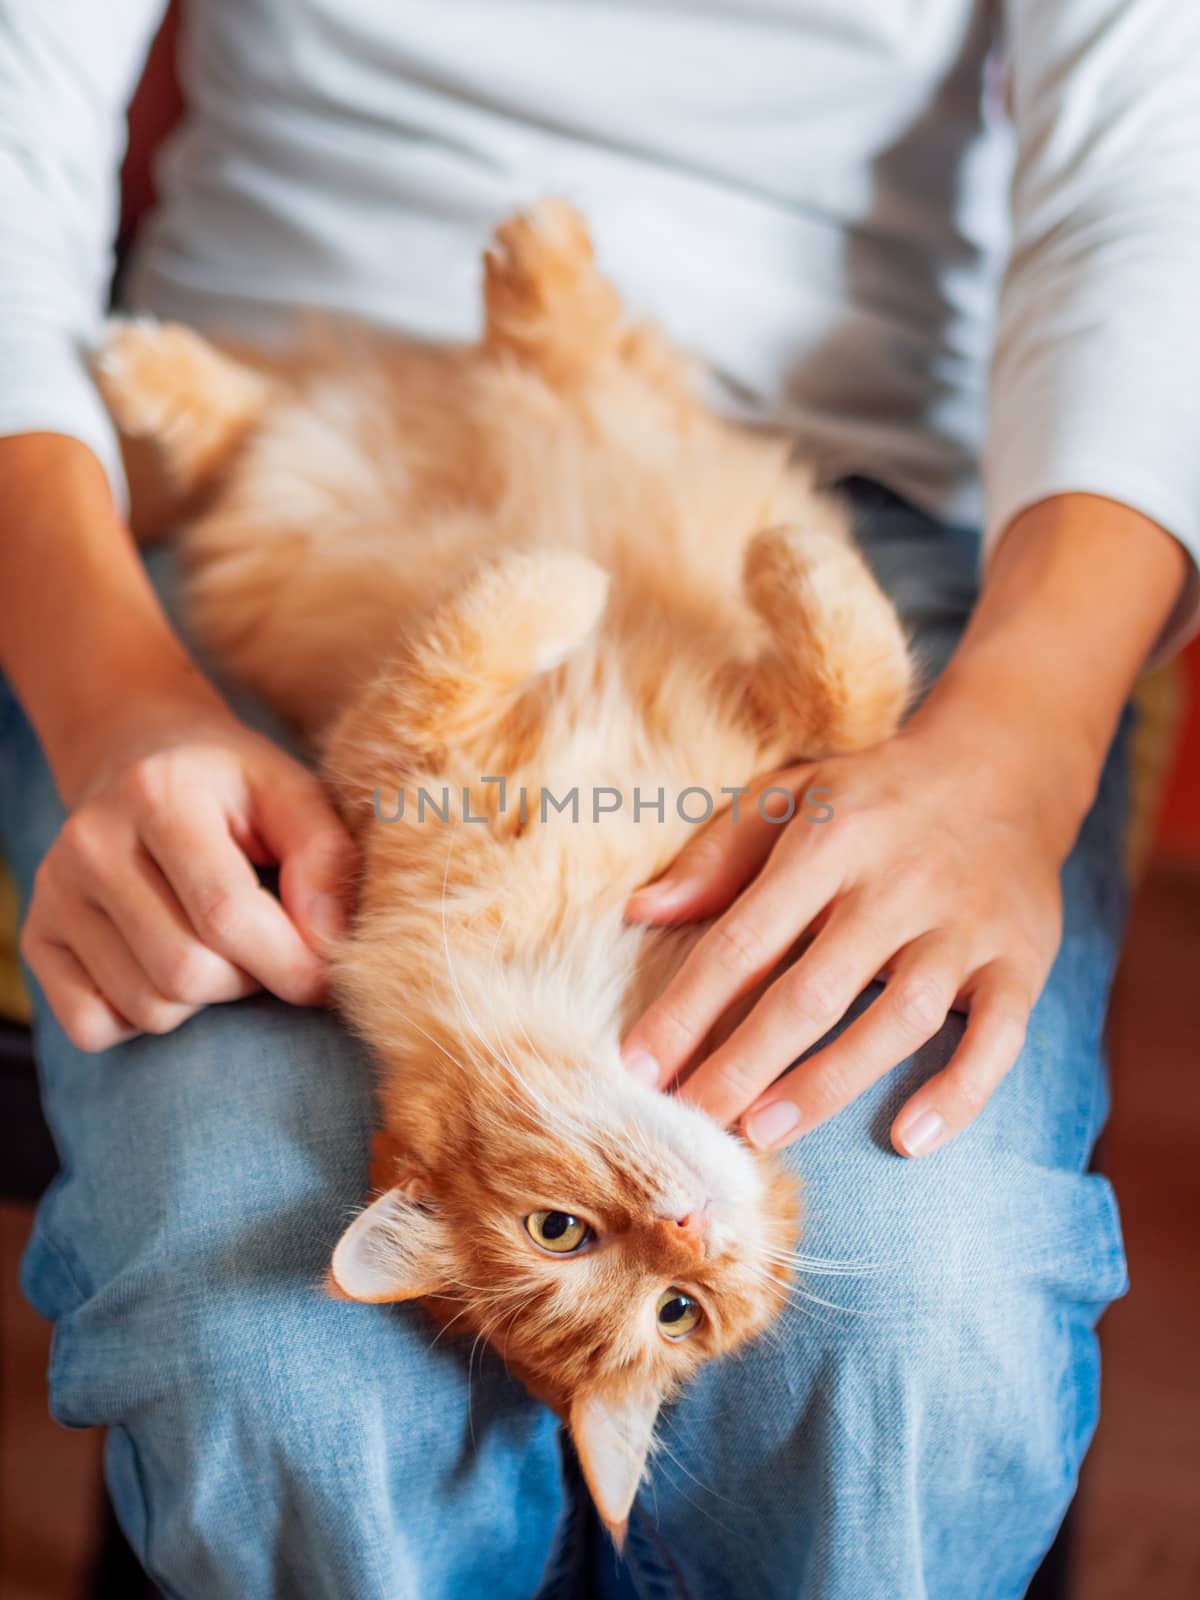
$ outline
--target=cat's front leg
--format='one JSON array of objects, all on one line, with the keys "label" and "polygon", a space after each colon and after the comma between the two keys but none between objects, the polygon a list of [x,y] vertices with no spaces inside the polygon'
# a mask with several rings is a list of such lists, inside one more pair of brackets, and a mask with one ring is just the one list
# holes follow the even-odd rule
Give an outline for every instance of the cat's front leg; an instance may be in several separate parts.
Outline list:
[{"label": "cat's front leg", "polygon": [[[609,576],[591,560],[564,548],[546,546],[505,551],[483,562],[407,637],[386,669],[335,724],[326,743],[326,766],[334,782],[348,793],[377,783],[381,750],[427,769],[438,770],[446,752],[482,737],[494,740],[505,719],[515,710],[523,690],[576,652],[592,634],[606,603]],[[491,748],[491,759],[504,762],[504,750]]]},{"label": "cat's front leg", "polygon": [[128,439],[153,441],[177,494],[189,495],[209,482],[266,409],[274,391],[271,381],[224,353],[188,327],[147,318],[113,318],[107,325],[104,341],[93,362],[97,384],[119,431]]}]

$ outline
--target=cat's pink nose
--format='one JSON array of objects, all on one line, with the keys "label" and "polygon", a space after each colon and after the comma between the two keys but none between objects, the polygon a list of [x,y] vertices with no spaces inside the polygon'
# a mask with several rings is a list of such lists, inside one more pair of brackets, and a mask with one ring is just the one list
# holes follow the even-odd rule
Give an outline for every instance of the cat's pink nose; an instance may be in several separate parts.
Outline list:
[{"label": "cat's pink nose", "polygon": [[706,1209],[701,1207],[674,1219],[671,1225],[673,1235],[677,1241],[686,1245],[698,1255],[703,1255],[705,1249],[708,1221]]}]

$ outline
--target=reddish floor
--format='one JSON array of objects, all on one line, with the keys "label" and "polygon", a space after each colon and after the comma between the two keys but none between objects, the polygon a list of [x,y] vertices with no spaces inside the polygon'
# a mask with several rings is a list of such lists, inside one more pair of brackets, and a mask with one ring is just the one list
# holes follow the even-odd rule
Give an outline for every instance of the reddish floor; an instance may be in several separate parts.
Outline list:
[{"label": "reddish floor", "polygon": [[46,1413],[42,1377],[48,1354],[48,1330],[21,1298],[16,1283],[18,1257],[30,1218],[26,1207],[0,1205],[0,1538],[0,1595],[5,1600],[74,1600],[81,1595],[79,1580],[89,1558],[100,1501],[100,1436],[96,1433],[67,1432],[51,1422]]},{"label": "reddish floor", "polygon": [[1087,1467],[1082,1498],[1081,1549],[1083,1576],[1077,1600],[1191,1600],[1200,1595],[1200,1223],[1200,860],[1185,868],[1155,870],[1142,891],[1113,1006],[1114,1108],[1102,1160],[1120,1196],[1132,1284],[1131,1294],[1111,1309],[1102,1324],[1105,1365],[1102,1426]]},{"label": "reddish floor", "polygon": [[[1134,1289],[1104,1320],[1104,1419],[1087,1470],[1081,1506],[1075,1600],[1193,1600],[1200,1592],[1200,1223],[1200,868],[1200,864],[1158,868],[1150,874],[1138,906],[1114,1005],[1114,1115],[1103,1160],[1121,1196]],[[0,1402],[0,1539],[2,1600],[76,1600],[99,1500],[97,1437],[58,1429],[45,1418],[41,1379],[48,1348],[47,1330],[20,1300],[15,1285],[16,1264],[29,1215],[18,1207],[0,1208]]]}]

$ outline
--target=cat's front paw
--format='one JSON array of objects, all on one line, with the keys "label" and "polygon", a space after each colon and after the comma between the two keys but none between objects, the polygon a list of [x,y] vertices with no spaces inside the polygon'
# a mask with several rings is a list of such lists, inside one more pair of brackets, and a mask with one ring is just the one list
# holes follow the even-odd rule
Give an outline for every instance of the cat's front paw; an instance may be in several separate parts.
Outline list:
[{"label": "cat's front paw", "polygon": [[180,361],[180,347],[188,335],[184,329],[160,323],[152,318],[113,318],[108,321],[102,342],[92,361],[97,384],[118,430],[130,438],[158,437],[166,429],[175,410],[187,363]]},{"label": "cat's front paw", "polygon": [[528,629],[530,652],[529,662],[533,675],[550,671],[573,655],[593,633],[605,608],[610,586],[610,575],[591,559],[566,549],[545,547],[527,552],[527,568],[509,574],[523,627]]},{"label": "cat's front paw", "polygon": [[150,318],[113,318],[92,363],[96,381],[117,428],[129,440],[153,440],[176,488],[187,491],[197,487],[225,458],[266,409],[273,390],[268,378],[224,354],[195,331],[179,324],[160,323]]}]

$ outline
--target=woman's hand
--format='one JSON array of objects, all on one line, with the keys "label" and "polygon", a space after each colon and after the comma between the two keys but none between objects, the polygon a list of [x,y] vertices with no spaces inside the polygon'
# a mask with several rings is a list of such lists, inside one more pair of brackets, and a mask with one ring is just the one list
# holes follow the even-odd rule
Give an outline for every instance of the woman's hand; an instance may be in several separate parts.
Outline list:
[{"label": "woman's hand", "polygon": [[[781,1147],[821,1124],[939,1031],[952,1007],[967,1011],[968,1026],[950,1063],[910,1099],[893,1123],[892,1139],[900,1153],[924,1156],[954,1136],[976,1116],[1020,1052],[1028,1016],[1049,971],[1060,937],[1059,867],[1071,840],[1048,824],[1043,805],[1007,764],[995,767],[914,730],[875,750],[769,776],[741,804],[737,823],[728,811],[708,826],[661,879],[632,898],[630,918],[653,922],[687,921],[726,908],[625,1043],[627,1066],[663,1085],[674,1079],[724,1012],[772,971],[803,934],[818,927],[804,954],[772,981],[743,1022],[688,1078],[680,1093],[726,1124],[740,1120],[749,1141],[762,1148]],[[882,995],[833,1042],[779,1080],[779,1075],[842,1017],[858,994],[881,973],[888,977]],[[788,788],[798,796],[793,821],[764,820],[755,795],[770,786]],[[811,821],[801,795],[815,785],[829,793],[834,815],[829,821]],[[761,808],[780,810],[782,795]]]},{"label": "woman's hand", "polygon": [[[270,742],[246,728],[195,666],[164,614],[127,529],[116,513],[104,470],[87,445],[59,434],[28,434],[0,439],[0,476],[7,492],[8,519],[0,545],[0,662],[34,726],[70,816],[37,874],[22,936],[23,953],[67,1034],[80,1049],[99,1051],[137,1032],[168,1032],[206,1004],[236,998],[262,986],[294,1004],[315,1004],[327,994],[323,942],[341,929],[356,852],[317,779]],[[255,865],[279,864],[282,904],[258,884]]]},{"label": "woman's hand", "polygon": [[[981,598],[952,662],[900,735],[882,747],[763,780],[801,792],[819,786],[831,791],[833,820],[771,822],[744,798],[739,823],[729,813],[710,824],[663,877],[632,898],[631,919],[675,923],[724,911],[625,1042],[626,1066],[665,1088],[685,1066],[726,1009],[770,974],[803,934],[815,935],[803,955],[773,980],[732,1035],[687,1078],[681,1093],[726,1123],[739,1120],[755,1145],[778,1148],[822,1123],[936,1033],[953,1007],[967,1012],[967,1027],[951,1061],[912,1096],[894,1120],[891,1139],[900,1153],[925,1156],[970,1124],[1013,1063],[1060,941],[1059,871],[1092,800],[1122,705],[1181,593],[1188,561],[1165,530],[1126,506],[1091,495],[1068,494],[1041,501],[1014,520],[994,551]],[[884,993],[834,1041],[775,1083],[776,1077],[831,1029],[861,990],[881,973]]]},{"label": "woman's hand", "polygon": [[[214,695],[203,690],[199,699],[161,707],[131,706],[130,730],[106,728],[99,758],[72,765],[88,769],[67,799],[71,813],[37,873],[21,949],[64,1030],[77,1048],[97,1052],[141,1032],[167,1033],[207,1004],[239,998],[262,987],[294,1004],[315,1005],[328,997],[323,944],[343,929],[355,850],[316,777],[274,745],[239,723]],[[281,902],[259,884],[254,867],[279,864]]]}]

